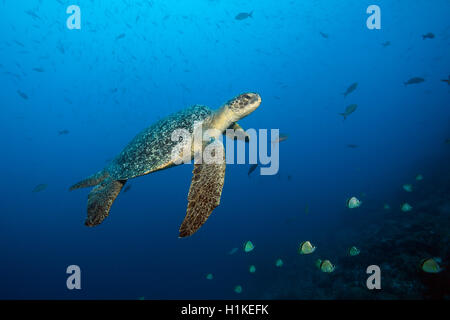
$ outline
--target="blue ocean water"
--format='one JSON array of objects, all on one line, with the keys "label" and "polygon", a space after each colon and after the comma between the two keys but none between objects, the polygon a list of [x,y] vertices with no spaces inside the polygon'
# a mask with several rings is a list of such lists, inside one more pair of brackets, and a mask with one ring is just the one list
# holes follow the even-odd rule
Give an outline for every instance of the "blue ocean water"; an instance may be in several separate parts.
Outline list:
[{"label": "blue ocean water", "polygon": [[[450,114],[450,86],[445,81],[450,75],[450,27],[448,20],[449,0],[348,1],[193,0],[21,1],[0,1],[0,53],[2,172],[0,215],[0,299],[11,299],[275,299],[354,299],[449,298],[449,270],[425,276],[419,267],[421,259],[440,256],[444,267],[449,260],[450,200],[449,196]],[[249,165],[228,165],[221,202],[203,227],[191,237],[178,239],[178,229],[186,212],[192,165],[183,165],[128,181],[131,189],[117,198],[106,221],[92,229],[84,226],[89,188],[68,192],[69,186],[104,167],[141,130],[172,113],[197,103],[216,109],[235,95],[248,91],[260,93],[262,105],[240,123],[244,129],[278,129],[289,137],[280,144],[279,173],[274,176],[248,175]],[[371,291],[366,288],[366,267],[373,264],[381,266],[383,290]],[[81,270],[81,290],[66,289],[66,267],[77,264]],[[381,8],[381,30],[366,28],[367,6],[374,4]],[[81,11],[81,29],[67,29],[67,6],[77,4]],[[334,273],[324,274],[314,265],[317,258],[330,259],[337,267]],[[313,254],[302,256],[297,253],[300,242],[310,240],[317,248]],[[349,210],[345,201],[354,195],[362,200],[361,208]],[[361,254],[352,261],[345,255],[351,245],[361,248]],[[341,114],[350,103],[359,107],[344,120]],[[411,213],[400,212],[400,205],[406,201],[414,207]],[[244,254],[242,246],[249,239],[256,248]],[[343,93],[353,83],[359,83],[355,91],[344,97]],[[414,192],[406,194],[401,185],[412,182]],[[425,80],[419,84],[404,85],[415,76]],[[252,14],[241,21],[235,18],[241,12]],[[274,265],[279,257],[285,262],[281,268]],[[257,266],[254,275],[248,272],[249,265]],[[32,192],[40,184],[47,185],[42,191]],[[239,295],[233,289],[239,284],[243,289]],[[235,247],[240,249],[233,256],[227,253]],[[416,174],[423,174],[423,181],[415,181]],[[385,202],[391,205],[391,211],[382,209]]]}]

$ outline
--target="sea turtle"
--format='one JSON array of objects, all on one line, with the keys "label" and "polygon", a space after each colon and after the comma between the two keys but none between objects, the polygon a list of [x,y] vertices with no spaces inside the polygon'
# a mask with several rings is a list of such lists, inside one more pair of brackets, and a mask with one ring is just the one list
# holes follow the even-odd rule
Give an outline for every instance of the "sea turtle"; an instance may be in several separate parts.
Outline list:
[{"label": "sea turtle", "polygon": [[229,128],[235,129],[236,137],[247,138],[243,133],[243,129],[236,123],[259,107],[261,99],[257,93],[244,93],[230,100],[217,110],[213,111],[206,106],[196,105],[168,116],[158,121],[140,133],[124,148],[122,152],[103,169],[70,187],[70,190],[95,186],[88,195],[87,218],[85,222],[85,226],[94,226],[99,224],[108,216],[111,206],[125,184],[130,179],[179,165],[173,151],[182,139],[173,139],[173,132],[178,129],[183,129],[190,134],[184,143],[191,142],[188,154],[189,161],[193,159],[196,153],[194,138],[196,125],[201,122],[202,138],[207,131],[210,139],[202,139],[201,151],[213,144],[217,148],[212,150],[212,155],[218,150],[217,156],[221,157],[221,161],[213,163],[205,161],[201,162],[195,161],[190,189],[188,195],[188,203],[186,216],[179,230],[179,237],[189,236],[196,232],[205,222],[214,209],[219,205],[225,176],[225,160],[223,144],[216,140],[221,135]]}]

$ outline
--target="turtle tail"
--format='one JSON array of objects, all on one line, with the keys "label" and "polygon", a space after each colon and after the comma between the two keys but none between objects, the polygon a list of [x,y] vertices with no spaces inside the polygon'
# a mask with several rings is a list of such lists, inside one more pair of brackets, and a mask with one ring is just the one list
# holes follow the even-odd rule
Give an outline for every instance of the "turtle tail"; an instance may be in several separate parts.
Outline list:
[{"label": "turtle tail", "polygon": [[90,187],[95,186],[99,184],[109,176],[108,172],[104,171],[106,170],[102,170],[84,179],[73,185],[69,188],[69,192],[76,189]]}]

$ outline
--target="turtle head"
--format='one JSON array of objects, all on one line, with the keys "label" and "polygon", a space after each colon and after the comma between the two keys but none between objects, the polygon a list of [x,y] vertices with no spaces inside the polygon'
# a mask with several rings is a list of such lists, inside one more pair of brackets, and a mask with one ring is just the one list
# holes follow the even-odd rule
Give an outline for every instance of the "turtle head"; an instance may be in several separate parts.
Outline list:
[{"label": "turtle head", "polygon": [[261,102],[261,97],[256,93],[245,93],[235,97],[226,103],[225,107],[231,112],[235,122],[245,117],[251,113],[258,108]]}]

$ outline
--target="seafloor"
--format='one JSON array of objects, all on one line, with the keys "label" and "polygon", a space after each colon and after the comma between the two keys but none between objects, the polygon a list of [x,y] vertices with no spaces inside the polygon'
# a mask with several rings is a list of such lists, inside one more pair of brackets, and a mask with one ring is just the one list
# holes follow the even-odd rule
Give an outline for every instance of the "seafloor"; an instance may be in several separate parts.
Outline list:
[{"label": "seafloor", "polygon": [[[287,265],[283,272],[276,270],[264,284],[253,283],[254,288],[249,294],[265,299],[450,299],[450,273],[448,263],[450,256],[450,172],[437,170],[434,174],[430,175],[411,193],[407,195],[402,191],[392,197],[390,201],[391,210],[384,210],[382,201],[372,208],[368,206],[358,214],[343,214],[339,224],[322,230],[323,235],[329,235],[330,244],[327,254],[338,257],[333,262],[337,267],[333,273],[311,272],[312,262],[320,256],[314,253],[315,257],[299,257],[292,266]],[[381,290],[367,290],[366,281],[369,276],[366,272],[367,266],[377,264],[381,270]],[[439,273],[429,274],[422,271],[419,266],[422,259],[431,257],[441,257],[444,270]],[[358,256],[351,257],[343,254],[337,255],[333,253],[346,251],[355,244],[362,250]],[[414,209],[409,212],[402,212],[400,208],[406,197]]]}]

